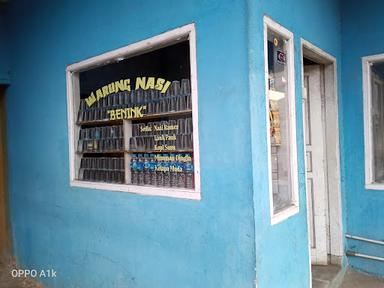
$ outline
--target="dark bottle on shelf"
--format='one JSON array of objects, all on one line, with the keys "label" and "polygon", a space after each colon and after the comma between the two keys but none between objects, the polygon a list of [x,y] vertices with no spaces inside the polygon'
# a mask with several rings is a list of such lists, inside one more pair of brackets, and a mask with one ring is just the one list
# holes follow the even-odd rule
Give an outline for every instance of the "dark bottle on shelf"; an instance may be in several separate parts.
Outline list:
[{"label": "dark bottle on shelf", "polygon": [[158,90],[151,90],[151,97],[153,105],[152,114],[156,114],[161,112],[159,112],[160,106],[159,102],[160,92]]},{"label": "dark bottle on shelf", "polygon": [[79,180],[85,180],[84,177],[84,173],[85,169],[84,168],[80,168],[79,170],[78,177]]},{"label": "dark bottle on shelf", "polygon": [[150,185],[156,186],[157,184],[156,166],[156,160],[155,155],[152,154],[150,157],[149,165],[150,173]]},{"label": "dark bottle on shelf", "polygon": [[171,92],[172,96],[177,97],[180,95],[181,88],[180,83],[179,81],[173,81],[172,84],[171,88],[172,90]]},{"label": "dark bottle on shelf", "polygon": [[119,107],[123,108],[121,107],[123,107],[125,103],[124,104],[125,100],[125,97],[124,92],[122,92],[118,93],[119,97],[118,95],[119,99]]},{"label": "dark bottle on shelf", "polygon": [[138,130],[139,124],[132,124],[132,137],[134,137],[138,136]]},{"label": "dark bottle on shelf", "polygon": [[95,112],[94,114],[95,109],[91,108],[92,109],[88,109],[88,120],[91,121],[95,120],[94,115],[95,117]]},{"label": "dark bottle on shelf", "polygon": [[[185,169],[184,164],[180,161],[178,161],[176,162],[178,167],[181,171],[177,174],[177,187],[181,188],[185,188]],[[182,154],[177,155],[181,157],[182,157]],[[178,158],[177,156],[176,158]]]},{"label": "dark bottle on shelf", "polygon": [[87,181],[88,179],[89,181],[89,170],[85,169],[83,172],[83,174],[80,179],[83,180]]},{"label": "dark bottle on shelf", "polygon": [[137,166],[138,166],[136,154],[132,154],[131,161],[131,165],[130,163],[131,169],[131,183],[134,185],[138,185],[138,171]]},{"label": "dark bottle on shelf", "polygon": [[161,93],[157,90],[151,90],[151,99],[152,101],[156,101],[159,100],[160,94]]},{"label": "dark bottle on shelf", "polygon": [[138,154],[137,166],[138,168],[138,185],[143,185],[145,184],[144,179],[144,161],[143,156],[142,154]]},{"label": "dark bottle on shelf", "polygon": [[129,148],[132,152],[133,151],[137,149],[136,141],[136,137],[131,137],[129,140]]},{"label": "dark bottle on shelf", "polygon": [[107,109],[111,109],[113,106],[113,94],[110,94],[112,95],[108,95],[105,99],[106,99],[106,105]]},{"label": "dark bottle on shelf", "polygon": [[165,92],[165,93],[164,97],[167,98],[169,98],[173,96],[173,91],[172,87],[169,87]]},{"label": "dark bottle on shelf", "polygon": [[132,90],[130,94],[130,102],[131,106],[135,106],[137,103],[137,90]]},{"label": "dark bottle on shelf", "polygon": [[184,172],[179,172],[178,175],[177,183],[177,187],[181,188],[185,188],[186,183],[186,179],[185,174]]},{"label": "dark bottle on shelf", "polygon": [[[161,99],[159,103],[160,107],[159,109],[159,113],[166,113],[167,111],[167,99],[165,97],[165,96],[162,98]],[[164,94],[159,94],[161,95],[166,95]]]},{"label": "dark bottle on shelf", "polygon": [[86,168],[86,163],[87,159],[84,157],[82,157],[80,163],[80,168]]},{"label": "dark bottle on shelf", "polygon": [[136,89],[136,104],[142,104],[144,100],[144,93],[142,89],[138,89],[137,91]]},{"label": "dark bottle on shelf", "polygon": [[107,99],[105,98],[103,98],[99,100],[100,106],[102,108],[107,108]]},{"label": "dark bottle on shelf", "polygon": [[142,91],[143,95],[142,103],[148,105],[150,96],[149,94],[149,90],[144,90]]},{"label": "dark bottle on shelf", "polygon": [[79,106],[80,110],[85,110],[86,108],[86,103],[85,99],[81,99],[80,102],[80,106],[79,104],[80,108]]},{"label": "dark bottle on shelf", "polygon": [[170,103],[170,111],[176,111],[180,110],[180,104],[177,100],[179,99],[181,87],[180,89],[180,82],[178,81],[174,81],[173,80],[172,85],[170,89],[169,88],[171,96]]},{"label": "dark bottle on shelf", "polygon": [[[156,165],[156,181],[157,186],[163,186],[164,182],[164,174],[162,170],[163,166],[163,161],[159,159],[158,158]],[[160,156],[162,155],[158,154],[156,155]]]},{"label": "dark bottle on shelf", "polygon": [[186,154],[186,158],[190,158],[185,162],[185,188],[192,189],[194,188],[194,169],[192,159],[190,154]]},{"label": "dark bottle on shelf", "polygon": [[124,171],[117,172],[119,173],[119,180],[121,184],[124,184],[125,182],[125,175]]},{"label": "dark bottle on shelf", "polygon": [[[156,100],[158,97],[158,91],[156,90],[150,89],[152,90],[148,90],[148,99],[147,110],[147,114],[155,114],[156,112]],[[157,95],[156,97],[156,93],[157,91]]]},{"label": "dark bottle on shelf", "polygon": [[144,184],[147,185],[151,184],[151,180],[150,167],[150,159],[148,154],[144,154]]},{"label": "dark bottle on shelf", "polygon": [[97,120],[101,120],[102,118],[102,112],[101,108],[98,108],[94,109],[94,119]]},{"label": "dark bottle on shelf", "polygon": [[165,94],[165,98],[166,97],[164,101],[165,101],[165,109],[164,107],[165,111],[163,112],[168,112],[172,111],[172,98],[173,100],[172,93],[172,88],[170,88],[172,87],[168,88]]},{"label": "dark bottle on shelf", "polygon": [[181,118],[177,120],[178,129],[177,132],[179,134],[183,134],[185,131],[185,119],[183,118]]},{"label": "dark bottle on shelf", "polygon": [[184,105],[185,105],[185,109],[190,109],[192,108],[191,95],[191,87],[189,79],[182,79],[181,84],[181,95],[182,95],[185,102]]},{"label": "dark bottle on shelf", "polygon": [[167,154],[165,154],[163,155],[165,159],[169,159],[167,160],[165,160],[163,164],[164,164],[163,184],[164,187],[169,187],[171,186],[170,177],[170,170],[169,172],[170,167],[170,163],[169,158]]},{"label": "dark bottle on shelf", "polygon": [[154,114],[155,107],[154,109],[154,103],[151,99],[150,91],[145,91],[148,93],[147,102],[145,103],[146,107],[146,114],[149,115]]},{"label": "dark bottle on shelf", "polygon": [[181,82],[181,94],[184,95],[190,95],[191,93],[191,87],[189,79],[182,79]]},{"label": "dark bottle on shelf", "polygon": [[86,106],[86,104],[85,99],[81,99],[80,102],[78,114],[78,120],[79,122],[84,121]]},{"label": "dark bottle on shelf", "polygon": [[[177,164],[176,159],[169,161],[170,165],[170,186],[173,187],[177,187],[178,185],[178,177]],[[173,156],[175,156],[174,154]]]},{"label": "dark bottle on shelf", "polygon": [[191,134],[193,131],[193,127],[192,118],[186,118],[185,121],[185,134]]},{"label": "dark bottle on shelf", "polygon": [[110,97],[112,97],[112,105],[115,109],[116,108],[119,106],[119,95],[115,93],[116,94],[111,94]]},{"label": "dark bottle on shelf", "polygon": [[124,104],[127,108],[131,103],[131,101],[130,94],[132,92],[128,91],[124,91]]}]

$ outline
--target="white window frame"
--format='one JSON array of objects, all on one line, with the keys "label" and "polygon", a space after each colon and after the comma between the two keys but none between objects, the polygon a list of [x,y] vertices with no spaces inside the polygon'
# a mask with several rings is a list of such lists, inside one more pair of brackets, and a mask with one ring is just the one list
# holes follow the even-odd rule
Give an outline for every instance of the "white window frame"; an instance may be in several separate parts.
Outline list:
[{"label": "white window frame", "polygon": [[[150,38],[85,60],[68,66],[66,70],[67,88],[68,135],[69,145],[70,186],[77,187],[134,193],[138,194],[171,197],[196,200],[201,200],[200,173],[200,162],[198,126],[198,102],[197,79],[196,43],[195,24],[189,24]],[[165,47],[185,40],[189,40],[190,56],[190,65],[192,105],[193,136],[194,162],[194,173],[195,189],[191,189],[160,187],[139,186],[128,184],[102,183],[76,180],[76,141],[79,128],[76,124],[76,119],[79,102],[74,100],[79,98],[79,73],[96,67],[105,64],[109,61],[118,60],[128,58]]]},{"label": "white window frame", "polygon": [[[296,122],[295,104],[296,104],[294,65],[294,34],[267,16],[264,16],[264,39],[265,83],[266,107],[267,138],[268,154],[268,167],[269,187],[270,209],[271,225],[275,225],[296,214],[299,213],[298,173],[297,160]],[[274,213],[273,200],[271,152],[270,133],[269,107],[268,84],[268,30],[274,31],[288,40],[288,45],[287,49],[288,55],[287,59],[288,73],[288,91],[289,95],[288,99],[289,103],[290,150],[291,188],[292,204],[281,211]]]},{"label": "white window frame", "polygon": [[372,137],[371,102],[371,94],[372,90],[371,79],[371,65],[375,62],[384,62],[384,54],[379,54],[375,55],[363,57],[362,58],[363,84],[364,125],[365,163],[365,188],[373,190],[384,190],[384,183],[377,183],[374,181],[373,168],[373,162]]}]

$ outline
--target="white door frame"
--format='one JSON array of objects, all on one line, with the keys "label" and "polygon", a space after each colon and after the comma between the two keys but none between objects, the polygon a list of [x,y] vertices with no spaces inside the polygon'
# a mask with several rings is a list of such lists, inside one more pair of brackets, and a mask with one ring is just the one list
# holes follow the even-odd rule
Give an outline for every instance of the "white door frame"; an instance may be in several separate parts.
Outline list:
[{"label": "white door frame", "polygon": [[325,103],[324,96],[325,92],[324,81],[324,65],[316,64],[317,65],[304,66],[304,77],[305,81],[304,85],[307,95],[303,95],[303,118],[305,119],[304,126],[305,131],[304,138],[306,145],[305,157],[307,168],[307,212],[310,229],[311,241],[311,255],[312,263],[322,265],[328,264],[329,234],[329,220],[327,174],[326,136]]},{"label": "white door frame", "polygon": [[[339,132],[338,113],[338,99],[337,76],[337,63],[336,58],[309,42],[301,38],[301,63],[302,85],[304,87],[304,67],[303,58],[305,57],[324,65],[325,86],[326,124],[327,129],[326,146],[328,167],[333,167],[332,171],[327,170],[329,217],[333,221],[329,221],[329,245],[330,263],[341,265],[342,255],[343,257],[342,216],[340,174]],[[311,267],[311,252],[309,232],[308,233],[309,264]],[[305,180],[306,178],[306,166],[305,168]],[[309,226],[308,219],[306,224]],[[303,141],[305,150],[305,141]]]}]

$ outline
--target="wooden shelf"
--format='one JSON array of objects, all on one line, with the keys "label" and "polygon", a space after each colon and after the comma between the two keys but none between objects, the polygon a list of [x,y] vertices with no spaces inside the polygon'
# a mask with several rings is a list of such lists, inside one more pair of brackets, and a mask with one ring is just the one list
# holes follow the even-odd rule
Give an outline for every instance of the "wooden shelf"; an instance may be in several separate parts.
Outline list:
[{"label": "wooden shelf", "polygon": [[[125,119],[124,120],[136,121],[143,120],[147,120],[159,118],[164,117],[171,117],[178,116],[191,115],[192,111],[192,110],[188,109],[188,110],[177,111],[160,113],[155,114],[151,114],[143,115],[145,116],[139,118]],[[110,120],[108,119],[100,119],[102,120],[81,121],[77,121],[76,123],[77,125],[86,126],[95,126],[105,124],[121,124],[123,123],[123,119]]]},{"label": "wooden shelf", "polygon": [[112,150],[108,151],[84,151],[82,152],[76,151],[77,154],[121,154],[125,152],[124,150]]},{"label": "wooden shelf", "polygon": [[85,126],[95,126],[109,124],[122,124],[123,122],[123,120],[116,120],[103,119],[99,120],[83,121],[79,121],[75,123],[78,125]]},{"label": "wooden shelf", "polygon": [[173,151],[168,150],[164,151],[152,150],[127,150],[124,152],[131,154],[141,154],[158,153],[167,153],[165,154],[174,153],[193,153],[193,150],[171,150]]},{"label": "wooden shelf", "polygon": [[181,110],[183,111],[178,111],[168,112],[153,114],[144,115],[144,116],[139,118],[127,119],[129,120],[136,121],[143,120],[147,120],[164,117],[182,116],[187,115],[191,115],[192,111],[193,110]]},{"label": "wooden shelf", "polygon": [[97,171],[101,171],[108,172],[106,171],[115,172],[125,172],[125,169],[116,169],[118,170],[110,169],[94,168],[84,168],[80,167],[79,170]]}]

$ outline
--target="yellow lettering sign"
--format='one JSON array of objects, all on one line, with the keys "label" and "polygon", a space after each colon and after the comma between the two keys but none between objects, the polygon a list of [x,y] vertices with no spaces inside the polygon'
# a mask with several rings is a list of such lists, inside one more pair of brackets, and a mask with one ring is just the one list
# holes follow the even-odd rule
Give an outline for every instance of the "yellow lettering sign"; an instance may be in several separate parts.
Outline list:
[{"label": "yellow lettering sign", "polygon": [[155,78],[153,77],[148,77],[147,83],[146,84],[146,88],[145,88],[146,90],[151,89],[155,89]]},{"label": "yellow lettering sign", "polygon": [[109,117],[109,120],[115,120],[116,118],[115,111],[113,110],[108,110],[107,113]]},{"label": "yellow lettering sign", "polygon": [[108,110],[107,113],[109,120],[114,120],[129,119],[140,118],[145,116],[145,115],[144,111],[147,109],[146,105],[142,105],[144,106],[134,107],[125,108],[110,110]]},{"label": "yellow lettering sign", "polygon": [[161,91],[163,88],[163,86],[166,80],[162,78],[158,78],[156,82],[155,89]]},{"label": "yellow lettering sign", "polygon": [[131,79],[125,79],[123,83],[124,83],[124,89],[127,91],[131,91],[130,80]]},{"label": "yellow lettering sign", "polygon": [[[113,93],[117,93],[123,91],[131,91],[131,79],[123,79],[116,81],[110,83],[100,88],[93,92],[85,99],[88,106],[89,107],[101,99],[106,97]],[[160,91],[161,93],[165,93],[169,88],[171,84],[171,81],[167,81],[163,78],[149,77],[137,77],[135,80],[135,90],[140,89],[144,90],[153,89]],[[135,110],[131,112],[140,116],[140,111]]]},{"label": "yellow lettering sign", "polygon": [[95,103],[96,101],[96,96],[95,98],[94,93],[90,93],[92,94],[87,98],[85,99],[86,103],[89,107]]},{"label": "yellow lettering sign", "polygon": [[146,88],[146,77],[137,77],[136,80],[136,84],[135,89],[138,90],[136,89],[141,89],[145,90]]},{"label": "yellow lettering sign", "polygon": [[164,85],[163,90],[162,88],[161,93],[166,93],[167,90],[171,84],[170,80],[169,82],[168,80]]}]

